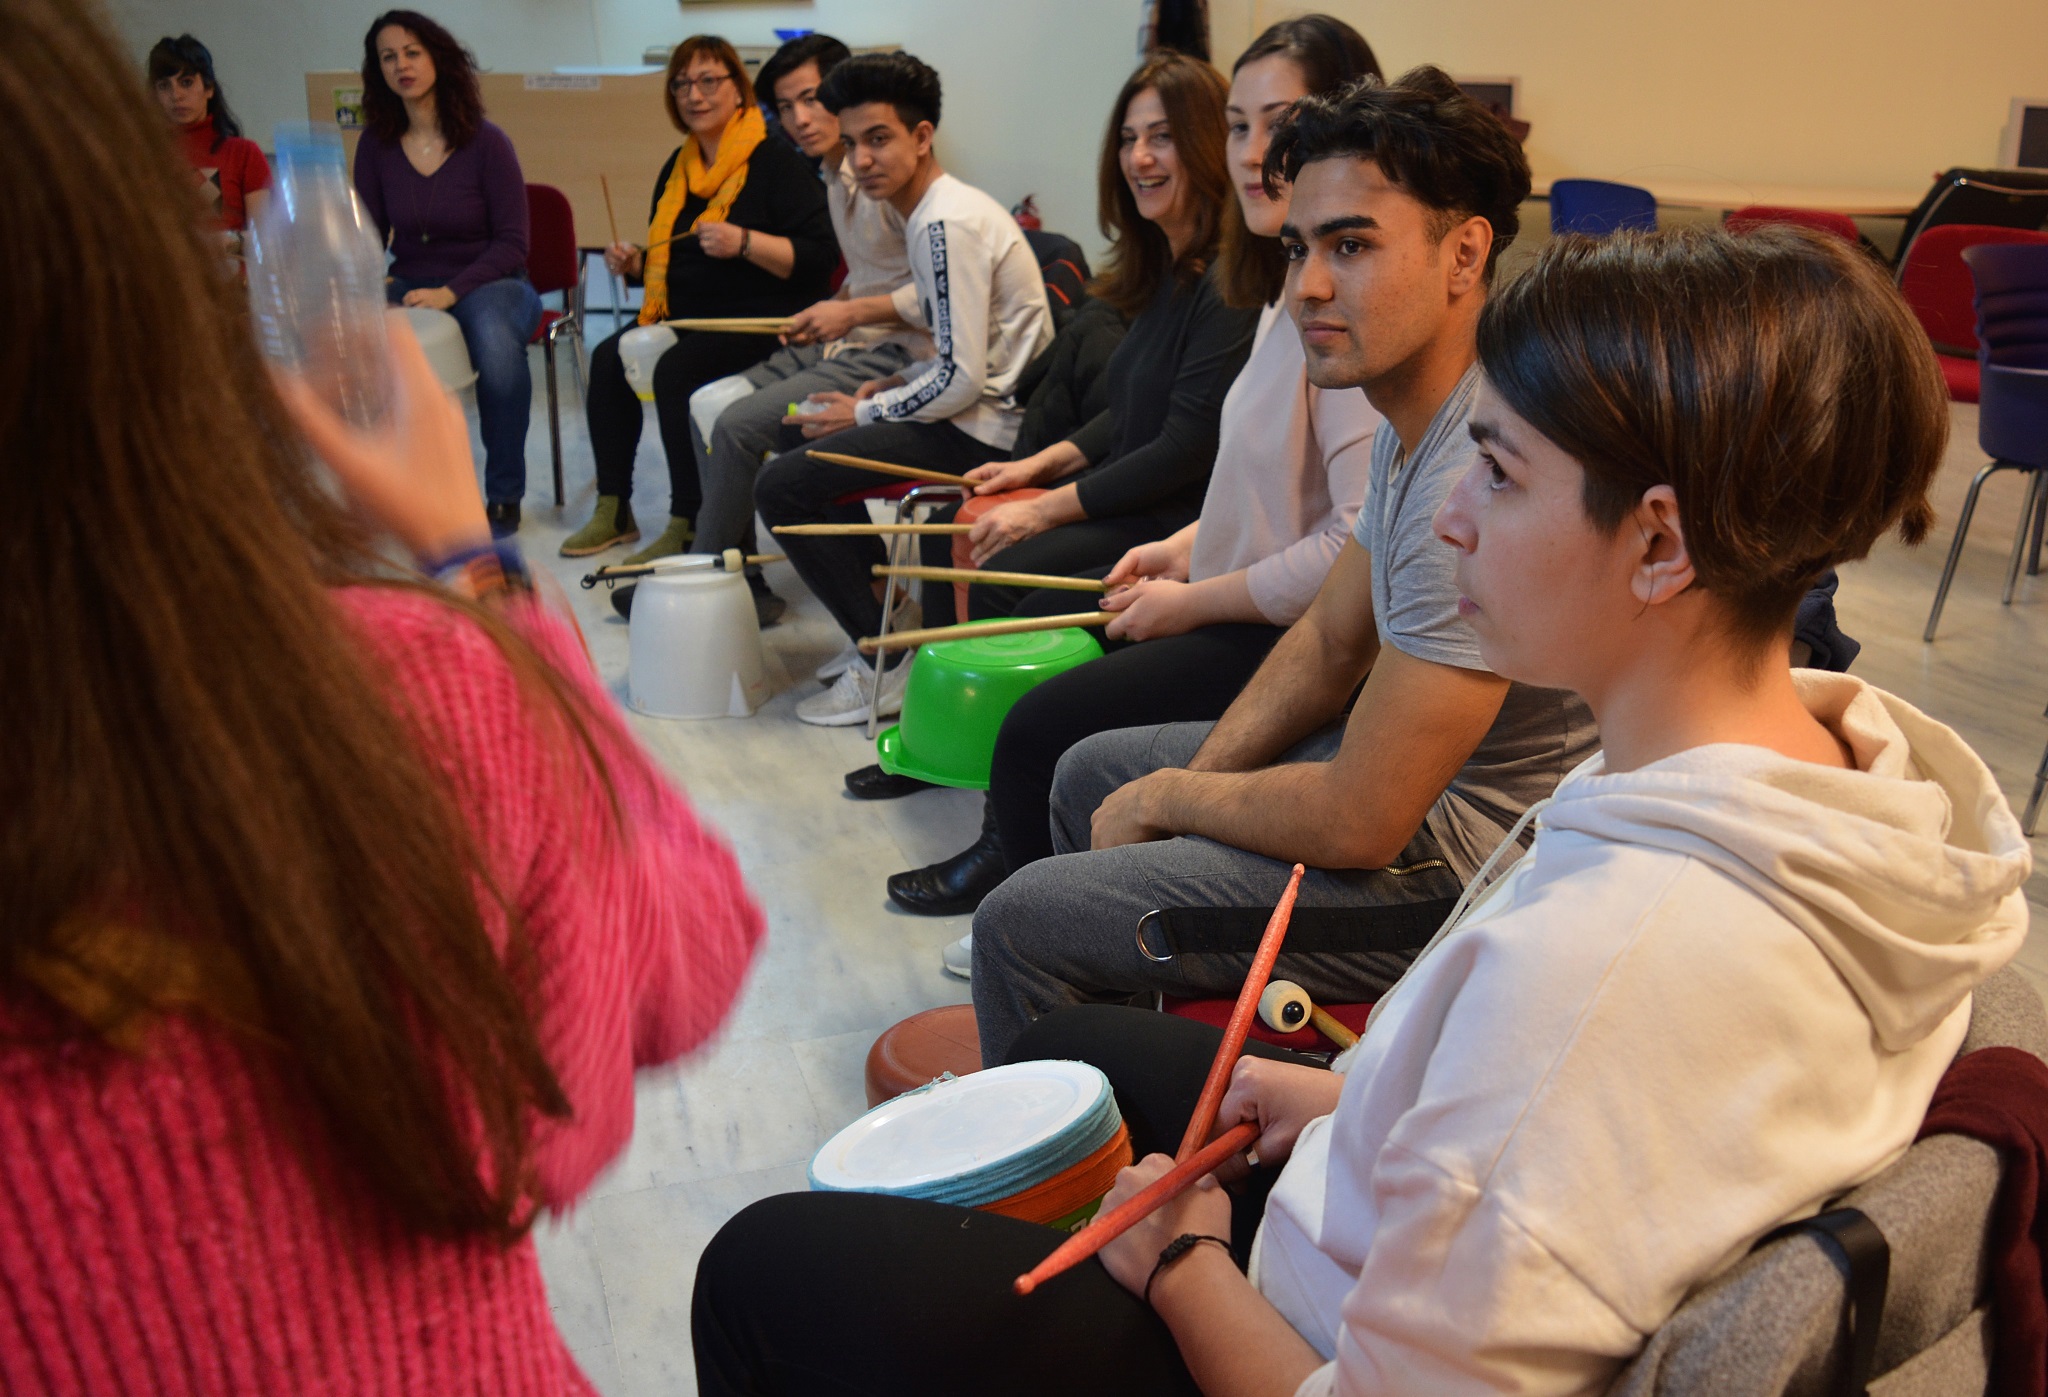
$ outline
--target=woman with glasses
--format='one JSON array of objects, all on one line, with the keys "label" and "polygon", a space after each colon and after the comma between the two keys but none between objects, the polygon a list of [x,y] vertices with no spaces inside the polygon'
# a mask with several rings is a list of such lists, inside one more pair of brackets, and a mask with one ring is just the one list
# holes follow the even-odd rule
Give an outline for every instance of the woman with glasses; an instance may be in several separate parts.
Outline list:
[{"label": "woman with glasses", "polygon": [[[790,316],[826,297],[838,254],[823,187],[810,163],[786,142],[771,140],[749,79],[734,48],[720,36],[692,36],[677,47],[667,67],[666,105],[670,119],[687,137],[657,178],[645,244],[615,243],[605,251],[608,269],[645,283],[639,324],[647,327],[675,317]],[[690,395],[707,382],[746,370],[778,348],[776,337],[683,331],[652,372],[655,405],[671,478],[670,518],[658,538],[627,560],[636,563],[687,551],[702,500],[689,409]],[[562,554],[581,557],[641,537],[631,504],[633,465],[642,427],[642,407],[626,380],[618,335],[594,349],[586,409],[600,495],[591,521],[563,542]]]},{"label": "woman with glasses", "polygon": [[529,220],[524,177],[512,142],[500,128],[485,119],[474,58],[444,26],[416,11],[391,9],[378,17],[365,34],[362,70],[364,131],[355,156],[354,177],[358,195],[393,252],[388,289],[392,302],[445,311],[457,320],[477,374],[476,401],[486,460],[483,481],[493,536],[516,533],[526,481],[525,446],[533,395],[527,348],[539,321],[542,306],[528,276]]}]

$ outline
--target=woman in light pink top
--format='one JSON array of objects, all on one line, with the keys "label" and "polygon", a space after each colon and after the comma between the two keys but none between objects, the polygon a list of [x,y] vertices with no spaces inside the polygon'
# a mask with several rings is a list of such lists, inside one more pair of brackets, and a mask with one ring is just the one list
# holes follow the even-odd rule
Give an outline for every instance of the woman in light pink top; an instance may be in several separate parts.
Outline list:
[{"label": "woman in light pink top", "polygon": [[[1139,724],[1217,719],[1287,627],[1305,611],[1341,547],[1361,503],[1377,415],[1359,390],[1322,390],[1308,384],[1300,339],[1279,305],[1285,265],[1276,239],[1286,214],[1287,190],[1267,191],[1261,173],[1269,130],[1291,103],[1312,92],[1333,90],[1379,68],[1366,41],[1342,21],[1320,15],[1279,22],[1255,40],[1235,65],[1226,116],[1244,229],[1226,240],[1219,271],[1226,297],[1238,304],[1264,304],[1253,351],[1223,402],[1218,455],[1199,520],[1166,539],[1132,549],[1106,574],[1113,593],[1103,604],[1118,614],[1105,631],[1109,655],[1036,688],[1010,711],[996,744],[987,812],[978,842],[954,858],[888,879],[891,899],[907,910],[937,916],[968,912],[1014,868],[1052,854],[1047,807],[1054,767],[1071,744],[1100,731]],[[1019,615],[1071,612],[1072,593],[1044,592],[1025,600]],[[947,951],[947,968],[964,975],[968,962],[965,941]]]}]

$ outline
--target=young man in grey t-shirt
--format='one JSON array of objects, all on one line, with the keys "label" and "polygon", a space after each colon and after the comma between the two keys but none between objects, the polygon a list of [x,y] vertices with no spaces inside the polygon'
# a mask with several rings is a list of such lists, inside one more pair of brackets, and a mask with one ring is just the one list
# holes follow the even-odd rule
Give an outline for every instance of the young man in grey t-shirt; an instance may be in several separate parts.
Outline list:
[{"label": "young man in grey t-shirt", "polygon": [[1280,170],[1294,184],[1282,242],[1291,263],[1286,294],[1317,387],[1361,387],[1388,423],[1376,441],[1364,510],[1318,596],[1219,722],[1112,731],[1078,744],[1061,762],[1052,798],[1056,857],[1021,868],[983,902],[974,920],[972,976],[985,1065],[999,1062],[1031,1019],[1071,1003],[1117,1001],[1150,989],[1177,995],[1235,995],[1258,937],[1191,946],[1162,961],[1133,937],[1152,908],[1270,907],[1295,861],[1309,865],[1299,904],[1359,911],[1324,948],[1302,936],[1275,970],[1324,1002],[1376,1000],[1434,930],[1433,918],[1391,914],[1389,908],[1451,899],[1520,814],[1595,747],[1592,716],[1575,696],[1513,685],[1486,670],[1459,612],[1450,549],[1433,538],[1432,515],[1474,456],[1466,424],[1477,380],[1475,328],[1500,251],[1514,238],[1530,175],[1520,150],[1500,124],[1433,71],[1377,90],[1371,139]]}]

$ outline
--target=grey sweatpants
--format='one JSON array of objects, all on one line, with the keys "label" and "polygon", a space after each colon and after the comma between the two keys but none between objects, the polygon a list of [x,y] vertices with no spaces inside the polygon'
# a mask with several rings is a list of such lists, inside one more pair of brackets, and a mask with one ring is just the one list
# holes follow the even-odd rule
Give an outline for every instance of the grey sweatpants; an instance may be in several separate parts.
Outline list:
[{"label": "grey sweatpants", "polygon": [[899,343],[887,342],[873,346],[848,350],[826,359],[818,346],[784,347],[744,373],[757,390],[724,410],[719,416],[708,445],[697,430],[691,432],[704,499],[695,523],[694,551],[715,553],[740,545],[755,512],[754,482],[766,454],[780,449],[780,430],[790,405],[813,393],[833,391],[851,393],[863,383],[895,373],[910,361],[909,351]]},{"label": "grey sweatpants", "polygon": [[[1107,731],[1075,744],[1058,763],[1052,794],[1052,832],[1057,856],[1025,865],[983,900],[974,918],[972,983],[984,1064],[1003,1062],[1014,1038],[1034,1019],[1066,1005],[1122,1001],[1148,990],[1185,997],[1234,997],[1241,988],[1259,938],[1251,931],[1242,950],[1179,954],[1162,963],[1141,954],[1135,940],[1139,919],[1154,908],[1270,908],[1284,891],[1289,865],[1203,838],[1189,837],[1090,851],[1091,814],[1113,790],[1154,770],[1186,766],[1214,724],[1185,723]],[[1298,906],[1362,909],[1456,897],[1463,887],[1425,826],[1390,870],[1308,870],[1299,891]],[[1319,1003],[1374,1002],[1403,972],[1415,953],[1379,951],[1293,953],[1282,951],[1273,978],[1296,981]],[[1342,741],[1341,723],[1314,734],[1283,756],[1282,761],[1329,761]]]}]

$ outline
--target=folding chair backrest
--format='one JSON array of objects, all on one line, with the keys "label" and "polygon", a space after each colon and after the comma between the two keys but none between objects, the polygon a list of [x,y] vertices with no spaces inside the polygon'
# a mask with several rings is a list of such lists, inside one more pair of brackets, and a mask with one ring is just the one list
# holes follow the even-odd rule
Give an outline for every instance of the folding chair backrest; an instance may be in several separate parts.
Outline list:
[{"label": "folding chair backrest", "polygon": [[[1872,1365],[1871,1397],[1957,1397],[1985,1391],[1992,1331],[1986,1285],[1989,1225],[2000,1176],[1999,1158],[1991,1146],[1955,1135],[1937,1135],[1913,1145],[1899,1161],[1837,1203],[1860,1211],[1878,1226],[1890,1248],[1889,1284]],[[1847,1282],[1833,1251],[1809,1232],[1796,1232],[1766,1243],[1687,1299],[1611,1386],[1609,1397],[1826,1397],[1837,1392],[1847,1348],[1843,1319]],[[2039,996],[2022,974],[2009,966],[1978,988],[1963,1053],[2003,1044],[2048,1057],[2048,1019]]]},{"label": "folding chair backrest", "polygon": [[2048,171],[1974,169],[1958,167],[1941,173],[1919,205],[1907,216],[1893,265],[1901,270],[1914,244],[1927,230],[1952,223],[2035,230],[2048,224]]},{"label": "folding chair backrest", "polygon": [[530,239],[527,263],[529,278],[539,294],[570,290],[578,283],[580,259],[576,242],[571,205],[559,189],[549,185],[527,184]]}]

